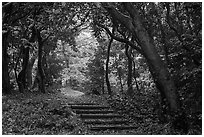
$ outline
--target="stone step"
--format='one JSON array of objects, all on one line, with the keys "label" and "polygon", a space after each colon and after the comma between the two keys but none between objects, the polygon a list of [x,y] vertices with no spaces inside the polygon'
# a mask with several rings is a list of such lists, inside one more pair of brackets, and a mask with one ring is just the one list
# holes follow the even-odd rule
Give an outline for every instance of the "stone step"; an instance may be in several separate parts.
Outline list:
[{"label": "stone step", "polygon": [[100,104],[92,103],[70,103],[67,105],[71,105],[69,106],[74,105],[98,105]]},{"label": "stone step", "polygon": [[137,129],[137,127],[135,126],[129,126],[115,125],[112,126],[108,125],[110,126],[105,125],[103,126],[92,126],[91,125],[90,130],[94,131],[92,130],[96,131],[105,130],[122,130],[133,129]]},{"label": "stone step", "polygon": [[110,108],[106,106],[94,105],[71,105],[70,107],[73,109],[108,109]]},{"label": "stone step", "polygon": [[91,110],[93,109],[89,110],[88,109],[86,110],[82,110],[78,109],[76,110],[75,108],[75,113],[80,114],[105,114],[112,113],[115,111],[113,110],[99,110],[101,109],[97,110],[98,109],[95,110]]},{"label": "stone step", "polygon": [[126,124],[130,121],[126,120],[119,119],[117,120],[84,120],[83,122],[87,124]]},{"label": "stone step", "polygon": [[112,118],[122,118],[122,116],[117,114],[81,114],[81,116],[80,114],[81,118],[88,119],[99,119]]}]

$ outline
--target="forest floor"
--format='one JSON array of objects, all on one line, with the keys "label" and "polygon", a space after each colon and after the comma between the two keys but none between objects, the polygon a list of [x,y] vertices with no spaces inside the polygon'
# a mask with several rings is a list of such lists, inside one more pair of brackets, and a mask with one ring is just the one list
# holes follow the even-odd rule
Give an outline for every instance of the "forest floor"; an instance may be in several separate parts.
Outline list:
[{"label": "forest floor", "polygon": [[2,95],[2,134],[7,135],[13,135],[17,134],[18,135],[25,134],[29,135],[52,134],[56,134],[60,135],[69,134],[88,134],[85,127],[80,119],[71,109],[67,104],[87,102],[92,103],[102,102],[104,103],[105,101],[98,97],[94,96],[86,95],[82,92],[74,90],[68,87],[66,88],[62,88],[58,89],[50,88],[48,89],[46,94],[40,93],[36,91],[23,93],[15,92],[9,95]]},{"label": "forest floor", "polygon": [[52,88],[48,89],[46,95],[38,92],[15,93],[8,95],[2,95],[2,134],[7,135],[20,135],[24,134],[29,135],[46,135],[50,134],[59,135],[63,135],[72,134],[76,135],[93,134],[101,134],[99,135],[110,134],[114,135],[117,134],[153,134],[171,134],[169,124],[159,124],[158,121],[153,120],[147,117],[143,117],[143,123],[139,120],[134,120],[138,128],[133,130],[111,131],[103,131],[91,132],[88,128],[82,121],[78,115],[72,111],[72,109],[67,105],[77,103],[93,103],[108,106],[108,101],[103,97],[95,95],[87,95],[82,92],[74,90],[68,87],[64,88]]}]

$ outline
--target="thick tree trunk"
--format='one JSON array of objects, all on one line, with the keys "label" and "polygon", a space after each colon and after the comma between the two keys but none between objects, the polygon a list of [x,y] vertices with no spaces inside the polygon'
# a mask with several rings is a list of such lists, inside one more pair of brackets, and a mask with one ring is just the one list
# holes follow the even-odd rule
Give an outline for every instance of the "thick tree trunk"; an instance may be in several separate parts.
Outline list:
[{"label": "thick tree trunk", "polygon": [[8,44],[7,38],[8,39],[9,32],[7,32],[3,34],[2,37],[2,89],[3,93],[10,93],[10,79],[8,71],[8,56],[7,52]]},{"label": "thick tree trunk", "polygon": [[45,93],[45,76],[44,71],[42,65],[42,56],[43,48],[42,50],[43,46],[43,41],[39,30],[37,30],[38,45],[38,65],[37,63],[38,68],[38,72],[37,77],[39,90],[43,93]]},{"label": "thick tree trunk", "polygon": [[151,38],[143,26],[141,22],[139,13],[131,3],[124,3],[124,5],[131,17],[125,16],[121,13],[116,10],[113,6],[106,8],[110,13],[113,18],[113,19],[117,20],[122,24],[131,32],[132,32],[134,37],[139,40],[139,43],[141,47],[142,51],[142,53],[146,59],[149,65],[150,70],[156,84],[156,85],[160,92],[164,94],[169,104],[171,110],[175,112],[179,110],[180,110],[180,106],[176,89],[175,85],[173,81],[170,77],[170,75],[156,50],[153,39]]},{"label": "thick tree trunk", "polygon": [[112,37],[111,39],[108,46],[107,54],[106,67],[106,75],[105,73],[106,82],[108,93],[110,96],[112,93],[110,83],[109,78],[108,74],[109,76],[109,58],[110,54],[111,44],[113,40]]},{"label": "thick tree trunk", "polygon": [[[28,65],[29,63],[29,59],[30,55],[29,57],[30,47],[29,48],[30,44],[31,43],[27,43],[27,47],[22,47],[23,59],[22,69],[18,76],[17,81],[19,87],[19,91],[22,92],[26,89],[24,88],[27,88],[27,80],[26,78],[28,77],[26,77]],[[29,42],[33,42],[35,41],[36,33],[35,26],[32,26],[32,34],[30,38],[29,37]]]},{"label": "thick tree trunk", "polygon": [[28,47],[24,48],[26,47],[22,47],[23,53],[22,51],[23,55],[23,58],[22,69],[20,73],[18,75],[17,82],[19,87],[19,91],[21,92],[25,92],[24,91],[27,86],[26,81],[26,72],[29,59],[29,49],[31,48]]},{"label": "thick tree trunk", "polygon": [[157,87],[162,94],[164,94],[169,104],[171,111],[176,112],[180,110],[180,106],[179,102],[176,88],[174,83],[170,76],[170,75],[168,71],[157,52],[153,39],[151,38],[143,26],[140,20],[140,17],[138,11],[130,4],[132,3],[125,3],[126,10],[128,11],[132,19],[131,23],[132,22],[133,23],[131,27],[132,28],[128,27],[133,34],[139,39],[141,48],[143,50],[143,54],[145,57],[149,65],[150,71],[153,77]]},{"label": "thick tree trunk", "polygon": [[169,111],[170,111],[174,120],[173,121],[173,127],[184,131],[185,133],[188,129],[188,125],[186,117],[181,108],[181,107],[174,81],[171,78],[166,66],[161,59],[157,51],[153,40],[143,26],[138,12],[134,6],[130,3],[123,3],[126,10],[129,13],[130,17],[124,15],[115,9],[113,5],[104,6],[104,7],[110,14],[114,20],[116,20],[126,27],[133,35],[134,38],[138,40],[139,41],[137,41],[141,48],[141,53],[146,59],[149,66],[150,71],[152,75],[156,85],[161,94],[162,98],[164,97],[169,107]]},{"label": "thick tree trunk", "polygon": [[186,131],[185,127],[186,128],[188,124],[186,122],[186,118],[182,111],[180,103],[178,97],[177,90],[175,86],[174,82],[171,78],[169,73],[163,62],[158,54],[153,40],[149,35],[143,26],[138,12],[134,6],[130,3],[124,3],[124,6],[127,12],[129,13],[130,17],[126,16],[125,16],[114,8],[113,6],[105,7],[109,12],[114,20],[117,20],[122,24],[132,33],[136,40],[137,38],[139,43],[138,43],[141,47],[143,56],[145,57],[149,66],[149,68],[157,87],[161,94],[163,96],[166,98],[169,108],[169,110],[173,113],[172,116],[174,119],[173,125],[176,129],[179,125],[183,125],[185,126],[179,128]]},{"label": "thick tree trunk", "polygon": [[133,93],[132,80],[132,65],[131,50],[132,50],[131,47],[130,47],[127,45],[126,44],[125,52],[128,59],[128,75],[127,82],[128,88],[127,93],[130,97]]},{"label": "thick tree trunk", "polygon": [[[7,94],[11,92],[10,79],[9,75],[8,70],[9,59],[7,51],[8,47],[8,37],[10,32],[8,27],[10,22],[11,14],[13,11],[13,3],[9,3],[5,4],[2,8],[2,29],[7,32],[3,32],[2,30],[2,92]],[[4,27],[5,24],[5,29]]]}]

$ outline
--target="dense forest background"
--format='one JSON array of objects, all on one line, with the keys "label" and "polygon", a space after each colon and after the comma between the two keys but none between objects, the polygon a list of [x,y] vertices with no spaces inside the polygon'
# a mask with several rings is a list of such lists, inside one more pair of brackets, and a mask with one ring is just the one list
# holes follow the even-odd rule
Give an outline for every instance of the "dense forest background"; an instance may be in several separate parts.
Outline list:
[{"label": "dense forest background", "polygon": [[187,134],[189,129],[193,129],[192,134],[200,134],[202,127],[202,3],[195,2],[195,3],[182,2],[160,3],[90,3],[25,3],[21,2],[17,3],[2,3],[2,4],[2,87],[3,95],[19,94],[31,92],[47,94],[49,88],[67,87],[89,94],[93,94],[107,98],[111,106],[133,117],[139,114],[147,115],[152,118],[158,117],[161,123],[171,122],[174,128]]}]

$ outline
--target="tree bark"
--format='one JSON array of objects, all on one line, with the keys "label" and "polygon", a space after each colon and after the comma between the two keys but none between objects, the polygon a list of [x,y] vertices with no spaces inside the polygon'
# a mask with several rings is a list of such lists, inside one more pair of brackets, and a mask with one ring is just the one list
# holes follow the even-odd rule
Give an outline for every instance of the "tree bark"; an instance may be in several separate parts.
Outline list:
[{"label": "tree bark", "polygon": [[105,84],[104,77],[104,73],[105,71],[103,66],[101,66],[101,71],[102,73],[100,81],[101,79],[101,88],[102,94],[105,94],[105,90],[104,85]]},{"label": "tree bark", "polygon": [[130,47],[127,45],[126,44],[125,51],[126,55],[128,59],[128,75],[127,82],[128,88],[127,93],[130,97],[133,93],[132,80],[132,65],[131,50],[132,50],[131,47]]},{"label": "tree bark", "polygon": [[107,55],[106,66],[106,75],[105,73],[106,82],[108,93],[110,96],[112,93],[111,88],[109,78],[108,74],[109,76],[109,58],[110,54],[111,44],[113,42],[113,38],[111,38],[108,45]]},{"label": "tree bark", "polygon": [[137,76],[138,72],[136,70],[136,65],[134,60],[132,60],[133,64],[133,75],[135,82],[137,90],[138,92],[140,90],[139,87],[137,80]]},{"label": "tree bark", "polygon": [[[24,88],[27,88],[27,77],[26,77],[28,65],[29,63],[29,55],[30,49],[29,45],[30,47],[30,43],[26,43],[28,44],[26,45],[27,47],[22,47],[23,60],[22,69],[18,76],[17,81],[19,87],[19,91],[22,92],[26,89]],[[36,33],[35,26],[32,26],[32,34],[28,41],[30,42],[34,42],[35,41]]]},{"label": "tree bark", "polygon": [[32,72],[33,66],[35,62],[36,58],[36,56],[33,56],[28,63],[27,69],[27,73],[26,78],[27,76],[26,80],[27,78],[27,83],[28,87],[31,87],[32,85],[32,81],[33,83],[32,78]]},{"label": "tree bark", "polygon": [[37,30],[38,45],[38,65],[37,63],[38,69],[37,79],[38,83],[38,89],[43,93],[45,93],[45,76],[44,71],[42,65],[42,56],[43,48],[42,50],[43,46],[43,41],[39,30]]},{"label": "tree bark", "polygon": [[120,83],[121,89],[122,93],[123,92],[123,88],[122,77],[121,68],[117,66],[117,70]]},{"label": "tree bark", "polygon": [[29,59],[29,49],[31,48],[28,47],[24,48],[26,47],[22,47],[23,52],[22,50],[23,58],[22,69],[18,75],[17,81],[19,89],[20,92],[24,92],[24,91],[26,87],[26,71]]},{"label": "tree bark", "polygon": [[10,93],[10,79],[8,71],[8,56],[7,52],[8,44],[8,39],[7,41],[9,33],[10,32],[7,32],[3,34],[2,37],[2,89],[3,93]]},{"label": "tree bark", "polygon": [[[2,92],[7,94],[11,92],[10,90],[11,88],[10,83],[10,79],[8,71],[9,57],[7,52],[8,46],[8,37],[10,32],[8,27],[6,25],[8,25],[10,22],[11,15],[13,11],[13,3],[9,3],[5,4],[2,8],[2,29],[7,32],[3,32],[2,30]],[[5,28],[4,27],[5,24]]]},{"label": "tree bark", "polygon": [[106,8],[109,12],[113,18],[117,20],[126,27],[129,31],[133,33],[133,36],[138,38],[139,42],[139,44],[141,47],[143,56],[145,57],[149,65],[150,71],[153,77],[157,87],[161,93],[163,93],[167,99],[168,102],[171,110],[172,111],[176,112],[176,111],[180,110],[180,105],[176,89],[174,82],[171,78],[170,75],[156,50],[153,39],[151,38],[143,26],[140,19],[139,13],[131,3],[124,3],[124,5],[131,17],[125,16],[121,13],[116,10],[113,6]]},{"label": "tree bark", "polygon": [[[112,6],[104,7],[110,14],[114,20],[116,20],[126,27],[133,35],[133,37],[137,38],[139,41],[138,45],[139,44],[141,48],[142,52],[141,54],[146,58],[149,68],[157,88],[160,92],[162,94],[160,95],[165,97],[166,101],[168,104],[169,111],[172,112],[171,115],[173,118],[173,127],[176,127],[175,124],[178,125],[188,125],[186,121],[186,118],[182,111],[180,102],[178,96],[174,81],[172,79],[169,72],[168,71],[166,66],[161,59],[157,51],[153,40],[143,26],[140,16],[138,12],[132,4],[133,3],[123,3],[126,10],[129,13],[130,17],[124,15],[118,11]],[[183,129],[186,127],[187,126],[184,126]]]}]

